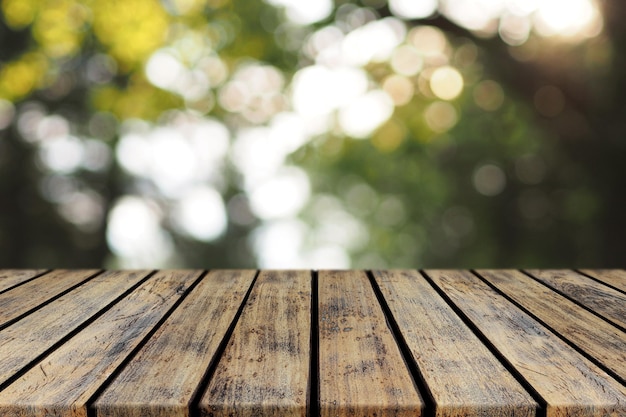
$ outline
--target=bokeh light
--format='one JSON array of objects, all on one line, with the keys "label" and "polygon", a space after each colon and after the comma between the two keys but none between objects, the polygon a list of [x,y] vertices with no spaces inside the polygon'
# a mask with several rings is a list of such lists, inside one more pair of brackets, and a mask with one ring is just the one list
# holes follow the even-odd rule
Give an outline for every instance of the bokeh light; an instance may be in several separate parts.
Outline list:
[{"label": "bokeh light", "polygon": [[[18,223],[33,236],[63,235],[74,259],[89,251],[101,265],[118,267],[221,266],[280,268],[410,267],[453,263],[494,264],[504,259],[531,263],[539,257],[528,242],[549,241],[537,234],[584,228],[587,238],[571,239],[570,253],[593,253],[579,241],[597,239],[605,192],[591,173],[602,158],[618,156],[623,130],[620,114],[603,126],[598,121],[622,106],[611,83],[620,84],[618,30],[607,14],[608,6],[596,0],[403,0],[321,1],[142,0],[4,0],[0,2],[1,32],[8,42],[0,48],[0,186],[5,218],[24,218]],[[492,218],[500,225],[516,225],[520,251],[506,256]],[[10,254],[12,222],[0,216],[0,252]],[[61,252],[49,245],[46,249],[23,249],[24,259],[53,259]],[[607,136],[597,151],[589,152],[585,141],[594,136]],[[623,176],[604,176],[611,184]]]},{"label": "bokeh light", "polygon": [[444,66],[436,69],[430,77],[430,87],[433,93],[438,97],[445,100],[451,100],[457,97],[462,91],[464,85],[462,76],[454,67]]},{"label": "bokeh light", "polygon": [[488,163],[480,166],[474,171],[473,178],[473,183],[477,192],[485,196],[493,197],[501,193],[504,189],[506,185],[506,177],[502,169],[496,165]]},{"label": "bokeh light", "polygon": [[117,201],[109,214],[107,232],[107,240],[111,249],[117,256],[122,267],[132,268],[144,264],[149,263],[159,266],[167,265],[169,258],[173,253],[173,248],[170,236],[159,226],[163,215],[149,200],[136,196],[126,196]]},{"label": "bokeh light", "polygon": [[437,0],[412,1],[410,0],[390,0],[389,3],[390,10],[398,17],[410,19],[423,18],[430,16],[437,10]]}]

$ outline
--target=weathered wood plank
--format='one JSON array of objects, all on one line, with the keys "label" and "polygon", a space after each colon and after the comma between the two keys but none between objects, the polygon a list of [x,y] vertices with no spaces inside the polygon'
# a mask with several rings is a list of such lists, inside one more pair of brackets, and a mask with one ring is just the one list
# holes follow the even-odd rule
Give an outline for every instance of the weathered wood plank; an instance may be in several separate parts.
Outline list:
[{"label": "weathered wood plank", "polygon": [[32,269],[28,270],[20,269],[14,270],[8,269],[0,270],[0,292],[5,291],[5,290],[30,279],[42,273],[46,271],[42,269]]},{"label": "weathered wood plank", "polygon": [[244,309],[206,391],[202,397],[199,405],[202,416],[236,416],[240,417],[255,416],[305,416],[307,409],[307,391],[309,379],[311,286],[310,272],[298,271],[264,271],[259,275]]},{"label": "weathered wood plank", "polygon": [[538,406],[532,398],[464,323],[423,277],[416,271],[372,271],[375,279],[412,354],[412,358],[417,364],[435,402],[437,417],[508,416],[534,416]]},{"label": "weathered wood plank", "polygon": [[199,271],[161,271],[150,278],[100,317],[0,392],[0,415],[20,417],[46,417],[52,415],[56,417],[87,417],[86,403],[90,398],[166,313],[199,275]]},{"label": "weathered wood plank", "polygon": [[149,271],[130,271],[120,272],[108,271],[96,277],[73,291],[68,293],[10,326],[0,331],[0,385],[74,330],[146,276]]},{"label": "weathered wood plank", "polygon": [[478,270],[479,274],[501,291],[526,309],[564,337],[597,360],[620,377],[622,381],[626,381],[626,333],[620,330],[571,301],[516,270]]},{"label": "weathered wood plank", "polygon": [[527,272],[542,282],[560,291],[564,294],[584,305],[609,320],[626,330],[626,295],[593,280],[585,276],[569,270],[528,270]]},{"label": "weathered wood plank", "polygon": [[596,270],[586,269],[582,269],[581,272],[593,277],[594,278],[607,284],[626,292],[626,270],[614,269],[602,269]]},{"label": "weathered wood plank", "polygon": [[188,416],[190,403],[223,338],[236,314],[255,275],[255,271],[212,271],[201,281],[104,392],[94,404],[98,417],[139,417],[143,416],[160,417]]},{"label": "weathered wood plank", "polygon": [[0,327],[12,320],[37,307],[41,304],[74,286],[79,284],[98,272],[98,270],[55,270],[39,278],[0,294]]},{"label": "weathered wood plank", "polygon": [[616,417],[626,415],[626,389],[601,369],[585,358],[540,324],[505,299],[474,275],[467,271],[449,271],[434,270],[426,272],[434,282],[489,340],[493,345],[539,394],[547,403],[547,417],[557,416]]},{"label": "weathered wood plank", "polygon": [[345,271],[341,272],[319,271],[319,340],[320,416],[325,417],[373,416],[384,417],[420,416],[424,405],[411,376],[365,273],[360,271]]}]

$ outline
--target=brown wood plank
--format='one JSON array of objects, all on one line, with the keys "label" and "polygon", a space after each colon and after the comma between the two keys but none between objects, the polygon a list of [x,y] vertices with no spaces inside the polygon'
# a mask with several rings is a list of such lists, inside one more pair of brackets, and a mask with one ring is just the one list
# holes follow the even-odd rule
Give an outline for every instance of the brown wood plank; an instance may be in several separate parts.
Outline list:
[{"label": "brown wood plank", "polygon": [[160,417],[189,416],[190,402],[232,321],[236,314],[255,275],[255,271],[212,271],[201,281],[103,393],[94,405],[99,417],[139,417],[143,416]]},{"label": "brown wood plank", "polygon": [[528,270],[527,272],[542,282],[560,291],[564,294],[573,299],[609,320],[626,330],[626,295],[593,280],[585,276],[570,270]]},{"label": "brown wood plank", "polygon": [[532,398],[464,323],[421,275],[416,271],[372,271],[375,279],[412,354],[412,358],[417,364],[435,402],[437,417],[510,416],[534,416],[538,406]]},{"label": "brown wood plank", "polygon": [[222,356],[208,387],[199,404],[202,416],[282,416],[305,416],[307,409],[307,394],[309,378],[311,283],[310,271],[263,271],[258,278],[230,340]]},{"label": "brown wood plank", "polygon": [[514,270],[479,270],[478,273],[502,292],[518,303],[557,332],[597,360],[620,377],[622,381],[626,381],[626,333],[620,330],[581,307],[577,304],[567,299],[522,273]]},{"label": "brown wood plank", "polygon": [[421,416],[424,404],[407,367],[365,273],[360,271],[319,271],[319,340],[320,416],[325,417],[371,416],[388,417]]},{"label": "brown wood plank", "polygon": [[22,269],[2,269],[0,272],[0,292],[5,290],[30,279],[46,271],[42,269],[32,269],[28,270]]},{"label": "brown wood plank", "polygon": [[81,286],[15,323],[0,332],[0,384],[4,383],[17,372],[23,368],[71,332],[146,276],[149,271],[132,271],[119,272],[109,271],[98,276]]},{"label": "brown wood plank", "polygon": [[614,269],[598,269],[594,270],[590,269],[582,269],[581,272],[593,277],[594,278],[605,283],[623,291],[626,292],[626,270]]},{"label": "brown wood plank", "polygon": [[471,273],[467,271],[451,271],[433,270],[426,272],[435,283],[486,337],[493,345],[539,394],[547,403],[547,417],[578,416],[594,417],[607,416],[626,416],[626,388],[598,367],[578,353],[547,329],[516,307]]},{"label": "brown wood plank", "polygon": [[199,275],[200,271],[161,271],[150,278],[88,326],[69,340],[0,392],[0,415],[20,417],[74,416],[87,417],[86,403],[111,374],[141,341],[166,313]]},{"label": "brown wood plank", "polygon": [[0,327],[12,320],[20,316],[66,290],[74,286],[79,284],[98,272],[98,270],[55,270],[39,278],[0,294]]}]

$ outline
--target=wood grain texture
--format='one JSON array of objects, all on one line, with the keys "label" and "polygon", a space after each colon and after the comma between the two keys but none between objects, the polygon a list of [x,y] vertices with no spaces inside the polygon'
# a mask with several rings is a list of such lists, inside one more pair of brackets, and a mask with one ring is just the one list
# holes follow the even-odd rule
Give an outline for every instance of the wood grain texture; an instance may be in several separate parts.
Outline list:
[{"label": "wood grain texture", "polygon": [[360,271],[345,271],[341,272],[319,271],[319,340],[320,416],[325,417],[346,417],[358,415],[364,417],[397,417],[420,416],[424,405],[391,331],[366,275]]},{"label": "wood grain texture", "polygon": [[595,270],[587,269],[582,269],[581,272],[591,276],[596,279],[614,287],[622,291],[626,292],[626,270],[614,269],[599,269]]},{"label": "wood grain texture", "polygon": [[190,403],[194,394],[216,353],[218,347],[235,316],[255,275],[255,271],[212,271],[202,280],[117,377],[94,404],[98,417],[139,417],[143,416],[160,417],[188,416]]},{"label": "wood grain texture", "polygon": [[311,273],[303,271],[263,271],[258,277],[237,325],[216,369],[207,389],[200,402],[200,413],[205,416],[279,416],[283,417],[294,416],[305,417],[307,410],[307,391],[309,379],[310,340]]},{"label": "wood grain texture", "polygon": [[434,270],[426,272],[436,284],[489,340],[493,345],[539,394],[547,403],[547,416],[590,417],[617,417],[626,415],[626,389],[602,370],[579,354],[548,330],[497,293],[477,277],[467,271],[451,271]]},{"label": "wood grain texture", "polygon": [[150,271],[129,271],[121,272],[109,271],[98,276],[81,286],[6,328],[0,331],[0,385],[51,347],[142,279]]},{"label": "wood grain texture", "polygon": [[607,286],[597,282],[585,276],[570,270],[528,270],[527,272],[542,282],[560,291],[564,294],[584,305],[609,320],[626,330],[626,295]]},{"label": "wood grain texture", "polygon": [[13,270],[5,269],[0,271],[0,292],[4,291],[14,286],[30,279],[42,273],[46,271],[42,269],[37,270],[37,269],[26,270],[22,269]]},{"label": "wood grain texture", "polygon": [[416,271],[373,271],[374,277],[412,354],[412,358],[417,364],[435,402],[437,417],[475,417],[488,415],[492,417],[518,416],[533,417],[538,406],[532,398],[464,323],[423,277]]},{"label": "wood grain texture", "polygon": [[622,382],[626,380],[626,333],[620,330],[571,301],[567,299],[522,273],[514,270],[479,270],[478,273],[497,288],[578,347],[592,356],[620,377]]},{"label": "wood grain texture", "polygon": [[90,398],[166,313],[199,275],[200,271],[161,271],[148,279],[121,301],[16,380],[0,393],[0,415],[15,417],[79,416],[87,417],[86,403]]},{"label": "wood grain texture", "polygon": [[97,270],[56,270],[39,278],[0,294],[0,327],[12,320],[24,314],[57,295],[70,288],[79,284],[98,272]]}]

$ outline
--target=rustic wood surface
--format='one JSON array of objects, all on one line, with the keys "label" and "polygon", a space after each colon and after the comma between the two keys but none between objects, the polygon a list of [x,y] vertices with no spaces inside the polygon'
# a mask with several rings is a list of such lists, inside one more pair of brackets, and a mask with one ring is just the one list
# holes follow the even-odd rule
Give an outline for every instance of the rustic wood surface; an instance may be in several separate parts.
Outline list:
[{"label": "rustic wood surface", "polygon": [[125,359],[172,306],[196,277],[199,273],[170,271],[160,273],[150,278],[123,300],[48,356],[37,363],[27,372],[0,392],[0,415],[28,416],[47,417],[51,415],[67,417],[73,416],[87,417],[87,402],[117,367]]},{"label": "rustic wood surface", "polygon": [[320,271],[319,276],[319,340],[320,416],[325,417],[372,416],[389,417],[419,416],[424,405],[392,334],[365,273],[361,271],[344,271],[340,272]]},{"label": "rustic wood surface", "polygon": [[616,381],[605,372],[575,351],[547,329],[513,305],[470,272],[460,271],[433,270],[425,272],[444,293],[449,297],[507,361],[513,366],[547,403],[547,417],[587,415],[594,416],[626,416],[626,388]]},{"label": "rustic wood surface", "polygon": [[480,341],[478,337],[468,328],[449,306],[417,271],[374,271],[374,277],[412,354],[435,402],[437,416],[483,416],[487,413],[493,417],[516,416],[534,416],[538,406],[532,398],[506,369]]},{"label": "rustic wood surface", "polygon": [[0,358],[6,358],[0,360],[0,384],[6,381],[19,370],[23,368],[93,316],[147,275],[148,271],[121,272],[117,271],[110,271],[98,276],[79,287],[75,290],[61,297],[24,318],[0,333]]},{"label": "rustic wood surface", "polygon": [[29,280],[36,276],[45,272],[45,270],[0,270],[0,292],[2,292],[21,283]]},{"label": "rustic wood surface", "polygon": [[623,331],[626,330],[626,294],[620,292],[573,271],[561,270],[529,270],[528,273],[535,277],[540,281],[557,290],[621,327]]},{"label": "rustic wood surface", "polygon": [[580,271],[598,280],[614,287],[626,293],[626,271],[622,270],[612,269],[597,270],[583,269]]},{"label": "rustic wood surface", "polygon": [[310,272],[298,271],[263,271],[259,276],[240,319],[226,348],[208,387],[200,402],[201,415],[220,417],[234,416],[307,416],[307,398],[309,382],[311,294]]},{"label": "rustic wood surface", "polygon": [[36,308],[43,303],[74,286],[78,285],[86,280],[91,276],[98,272],[97,270],[86,270],[74,271],[58,270],[45,275],[4,293],[0,294],[0,328],[9,322],[30,311]]},{"label": "rustic wood surface", "polygon": [[487,270],[476,271],[489,282],[551,328],[602,364],[617,375],[623,384],[626,380],[626,335],[620,330],[588,311],[518,271],[510,270],[491,271]]},{"label": "rustic wood surface", "polygon": [[146,344],[136,357],[119,375],[101,396],[95,404],[98,415],[107,416],[186,416],[192,398],[229,327],[255,275],[255,271],[215,271],[208,274]]},{"label": "rustic wood surface", "polygon": [[506,270],[270,271],[236,270],[196,271],[0,270],[0,417],[250,417],[254,416],[347,417],[626,417],[626,294],[623,290],[624,270]]}]

